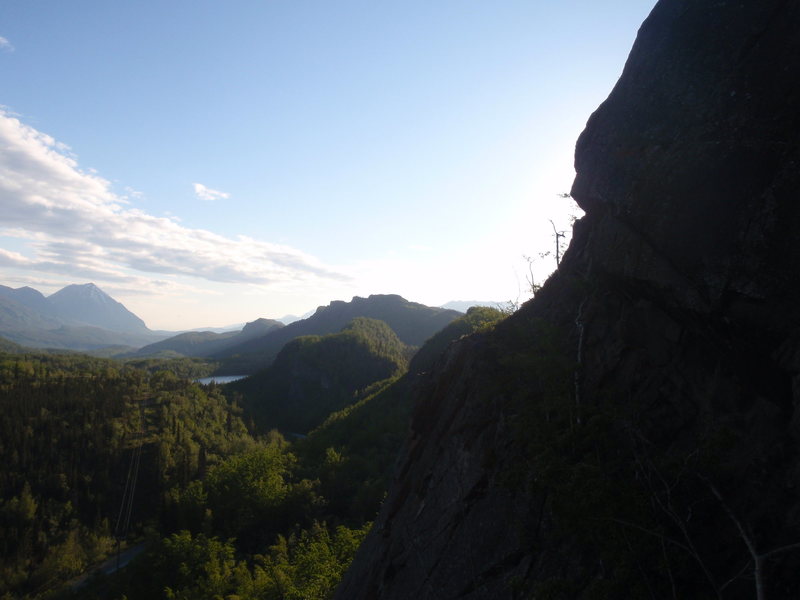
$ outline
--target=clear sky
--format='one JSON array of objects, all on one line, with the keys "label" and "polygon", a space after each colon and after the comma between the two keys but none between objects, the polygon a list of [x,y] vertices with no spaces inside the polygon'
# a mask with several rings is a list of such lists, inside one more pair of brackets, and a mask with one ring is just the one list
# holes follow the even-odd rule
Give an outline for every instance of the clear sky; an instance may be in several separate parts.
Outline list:
[{"label": "clear sky", "polygon": [[[0,16],[0,283],[14,287],[29,285],[49,294],[69,283],[94,282],[144,319],[150,328],[171,329],[221,325],[302,313],[333,300],[390,292],[433,306],[452,300],[526,300],[525,259],[552,247],[551,218],[561,229],[568,226],[571,203],[557,196],[571,187],[574,144],[587,119],[616,83],[639,26],[656,0],[364,0],[136,0],[2,0]],[[536,259],[537,278],[553,269],[552,259]]]}]

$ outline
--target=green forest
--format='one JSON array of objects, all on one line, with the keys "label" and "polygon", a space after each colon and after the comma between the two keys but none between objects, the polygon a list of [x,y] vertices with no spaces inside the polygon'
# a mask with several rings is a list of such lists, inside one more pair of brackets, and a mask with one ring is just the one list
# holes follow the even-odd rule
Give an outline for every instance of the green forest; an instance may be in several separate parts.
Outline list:
[{"label": "green forest", "polygon": [[[0,359],[0,599],[107,598],[132,600],[156,598],[325,599],[331,595],[371,525],[385,495],[395,458],[404,440],[411,413],[413,383],[455,338],[495,324],[503,315],[494,309],[476,308],[449,325],[420,349],[404,345],[384,322],[358,318],[337,334],[303,337],[287,344],[272,366],[237,386],[200,385],[192,380],[211,372],[216,365],[199,359],[101,359],[78,354],[30,353],[11,348]],[[133,557],[130,563],[116,571],[116,556]]]}]

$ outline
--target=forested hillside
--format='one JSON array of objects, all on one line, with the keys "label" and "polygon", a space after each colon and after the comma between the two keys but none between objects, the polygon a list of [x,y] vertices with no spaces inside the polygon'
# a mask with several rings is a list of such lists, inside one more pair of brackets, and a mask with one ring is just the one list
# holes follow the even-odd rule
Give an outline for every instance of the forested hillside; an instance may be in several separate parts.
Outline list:
[{"label": "forested hillside", "polygon": [[[387,488],[395,458],[406,433],[411,409],[410,391],[424,367],[405,374],[408,349],[384,322],[358,318],[340,333],[297,341],[286,353],[288,366],[301,359],[322,372],[359,379],[343,410],[322,414],[343,399],[333,387],[335,403],[316,387],[318,406],[293,406],[299,412],[314,414],[321,425],[293,444],[266,427],[246,428],[253,417],[224,396],[220,386],[199,386],[189,380],[214,366],[199,361],[143,359],[124,362],[77,355],[0,354],[0,360],[0,522],[0,598],[215,598],[220,597],[321,599],[329,597],[370,526]],[[473,309],[425,346],[425,369],[440,349],[462,335],[491,325],[503,316],[493,309]],[[100,574],[62,586],[115,552],[118,538],[122,549],[144,543],[144,551],[127,567],[113,575]],[[125,501],[126,489],[134,491],[132,500]],[[280,413],[292,419],[290,408]]]},{"label": "forested hillside", "polygon": [[355,318],[363,317],[384,321],[403,343],[412,346],[420,346],[431,336],[462,314],[457,311],[431,307],[409,301],[397,295],[372,295],[367,298],[355,297],[349,302],[335,301],[326,306],[320,306],[312,316],[292,323],[281,329],[225,349],[210,356],[222,362],[221,374],[250,374],[271,364],[285,344],[296,337],[311,335],[324,335],[338,332]]},{"label": "forested hillside", "polygon": [[19,345],[4,338],[0,337],[0,352],[13,353],[19,352],[23,351],[23,347]]},{"label": "forested hillside", "polygon": [[3,592],[34,594],[78,573],[113,549],[119,511],[133,456],[139,456],[136,503],[130,534],[141,533],[145,524],[158,522],[166,492],[197,477],[223,457],[254,444],[235,409],[216,389],[206,390],[179,376],[164,363],[156,372],[78,355],[17,355],[0,356],[0,489],[2,493],[0,528]]},{"label": "forested hillside", "polygon": [[248,378],[230,385],[230,389],[241,394],[239,401],[248,411],[260,428],[277,428],[286,432],[305,434],[323,421],[331,413],[343,408],[354,401],[354,394],[374,382],[394,376],[406,369],[409,350],[383,321],[360,317],[350,322],[342,331],[322,336],[304,336],[296,338],[285,345],[270,367]]},{"label": "forested hillside", "polygon": [[239,331],[231,331],[219,333],[208,331],[200,331],[186,332],[143,347],[128,355],[132,356],[161,356],[172,355],[192,357],[207,357],[221,352],[228,348],[261,336],[284,326],[280,321],[262,318],[248,323]]}]

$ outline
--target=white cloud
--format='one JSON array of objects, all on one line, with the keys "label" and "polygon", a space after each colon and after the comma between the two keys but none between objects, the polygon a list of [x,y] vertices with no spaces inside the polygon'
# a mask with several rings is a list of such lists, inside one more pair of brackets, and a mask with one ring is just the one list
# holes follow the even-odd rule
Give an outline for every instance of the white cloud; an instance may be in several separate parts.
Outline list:
[{"label": "white cloud", "polygon": [[127,200],[128,198],[139,199],[144,198],[144,193],[133,188],[129,186],[124,186],[124,195],[121,199]]},{"label": "white cloud", "polygon": [[[173,218],[154,216],[126,205],[126,199],[113,193],[109,182],[96,174],[80,169],[75,157],[53,138],[24,124],[0,107],[0,236],[13,237],[26,243],[24,254],[0,249],[0,266],[67,276],[78,279],[112,282],[129,287],[137,286],[140,282],[135,272],[168,276],[186,276],[215,282],[266,285],[321,281],[346,281],[347,277],[297,249],[241,236],[230,238],[206,230],[185,228]],[[208,193],[221,194],[202,186]]]},{"label": "white cloud", "polygon": [[14,51],[14,46],[10,43],[8,39],[2,36],[0,36],[0,50],[13,51]]},{"label": "white cloud", "polygon": [[228,193],[212,189],[211,189],[200,183],[193,183],[194,192],[200,200],[213,201],[223,199],[228,199],[231,195]]}]

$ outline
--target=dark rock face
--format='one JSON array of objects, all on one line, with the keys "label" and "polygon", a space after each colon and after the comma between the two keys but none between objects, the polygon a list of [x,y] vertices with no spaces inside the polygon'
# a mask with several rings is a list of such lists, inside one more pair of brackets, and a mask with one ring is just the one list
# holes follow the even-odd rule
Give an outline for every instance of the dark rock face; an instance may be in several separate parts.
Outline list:
[{"label": "dark rock face", "polygon": [[573,196],[586,211],[559,270],[535,299],[491,332],[452,345],[419,391],[410,437],[399,460],[394,482],[374,527],[337,592],[337,598],[783,598],[800,597],[800,417],[800,242],[799,163],[800,109],[800,4],[786,1],[722,2],[707,0],[661,0],[642,27],[621,79],[606,102],[592,115],[578,143]]},{"label": "dark rock face", "polygon": [[626,277],[650,281],[660,286],[691,288],[698,297],[691,300],[718,309],[740,296],[754,301],[765,296],[779,297],[799,284],[798,251],[794,233],[800,223],[800,205],[787,199],[796,193],[800,90],[797,81],[800,50],[797,7],[790,2],[722,3],[660,2],[643,26],[622,77],[609,99],[593,114],[577,145],[574,197],[594,217],[607,214],[606,238],[592,241],[593,258]]}]

